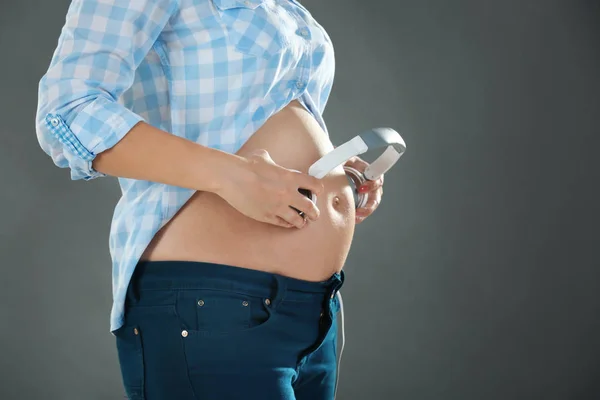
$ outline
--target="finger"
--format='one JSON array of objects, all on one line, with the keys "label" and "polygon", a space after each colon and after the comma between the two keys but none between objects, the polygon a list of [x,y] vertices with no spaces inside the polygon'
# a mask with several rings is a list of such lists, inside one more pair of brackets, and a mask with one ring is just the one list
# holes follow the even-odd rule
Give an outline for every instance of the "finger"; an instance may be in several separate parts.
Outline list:
[{"label": "finger", "polygon": [[307,197],[302,195],[294,196],[290,205],[299,211],[303,212],[310,220],[315,221],[319,218],[320,212],[316,205]]},{"label": "finger", "polygon": [[365,217],[369,215],[374,212],[379,205],[381,201],[382,196],[382,191],[381,189],[377,191],[370,194],[368,198],[367,202],[365,206],[356,210],[356,213],[358,216]]},{"label": "finger", "polygon": [[273,216],[275,217],[270,218],[265,222],[267,222],[273,225],[285,228],[293,228],[294,226],[281,218],[277,216]]},{"label": "finger", "polygon": [[372,206],[367,206],[360,208],[356,210],[356,216],[360,217],[365,218],[369,216],[374,212],[377,207],[377,205],[370,205]]},{"label": "finger", "polygon": [[278,213],[278,216],[285,221],[291,224],[299,229],[303,227],[306,223],[305,219],[300,216],[297,211],[290,207],[286,207]]},{"label": "finger", "polygon": [[377,191],[379,189],[383,186],[383,176],[381,176],[381,177],[375,180],[368,180],[362,185],[358,188],[359,193],[365,193]]},{"label": "finger", "polygon": [[382,197],[381,195],[382,191],[381,189],[370,193],[365,206],[366,209],[373,211],[378,207],[381,202]]},{"label": "finger", "polygon": [[356,156],[347,161],[345,165],[352,167],[362,172],[368,167],[369,163]]},{"label": "finger", "polygon": [[314,194],[318,195],[323,192],[324,186],[321,180],[307,174],[299,173],[295,172],[298,173],[296,183],[297,188],[307,189],[314,193]]}]

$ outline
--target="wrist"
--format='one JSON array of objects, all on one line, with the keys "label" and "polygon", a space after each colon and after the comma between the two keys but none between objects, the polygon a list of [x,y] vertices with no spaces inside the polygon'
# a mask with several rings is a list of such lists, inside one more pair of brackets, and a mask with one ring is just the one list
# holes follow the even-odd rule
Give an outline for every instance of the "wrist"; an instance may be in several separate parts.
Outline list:
[{"label": "wrist", "polygon": [[224,152],[220,152],[214,165],[215,166],[210,183],[209,191],[223,197],[224,194],[237,187],[247,174],[249,161],[245,158],[234,154]]}]

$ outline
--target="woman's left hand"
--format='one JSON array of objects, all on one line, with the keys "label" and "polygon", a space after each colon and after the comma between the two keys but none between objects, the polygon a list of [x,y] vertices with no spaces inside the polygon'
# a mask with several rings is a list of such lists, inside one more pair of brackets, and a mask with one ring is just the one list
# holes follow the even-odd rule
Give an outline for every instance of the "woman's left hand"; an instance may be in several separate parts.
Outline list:
[{"label": "woman's left hand", "polygon": [[[384,176],[382,175],[379,179],[365,182],[362,186],[358,188],[359,193],[368,193],[368,199],[365,206],[356,210],[356,218],[355,220],[356,224],[361,223],[366,218],[373,213],[381,202],[383,191]],[[344,165],[354,168],[361,172],[363,172],[369,164],[358,157],[354,157],[347,161]]]}]

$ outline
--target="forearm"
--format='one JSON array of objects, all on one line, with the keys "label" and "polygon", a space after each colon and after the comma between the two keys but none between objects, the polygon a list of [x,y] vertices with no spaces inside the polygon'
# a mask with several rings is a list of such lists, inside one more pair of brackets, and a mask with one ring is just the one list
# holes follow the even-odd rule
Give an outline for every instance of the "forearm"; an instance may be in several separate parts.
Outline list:
[{"label": "forearm", "polygon": [[168,133],[141,121],[136,125],[113,147],[97,155],[93,161],[92,165],[94,169],[105,174],[120,177],[152,181],[201,191],[218,192],[226,180],[240,171],[245,161],[242,157],[200,145],[189,140]]}]

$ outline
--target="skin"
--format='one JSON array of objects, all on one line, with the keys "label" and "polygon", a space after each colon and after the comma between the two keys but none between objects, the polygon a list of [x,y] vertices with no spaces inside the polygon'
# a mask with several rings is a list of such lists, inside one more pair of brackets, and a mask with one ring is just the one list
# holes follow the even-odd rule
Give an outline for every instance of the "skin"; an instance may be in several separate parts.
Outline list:
[{"label": "skin", "polygon": [[[262,223],[241,214],[215,193],[196,192],[177,214],[155,237],[142,257],[151,260],[167,260],[178,259],[214,262],[270,272],[305,280],[314,281],[324,280],[342,269],[351,245],[355,224],[362,221],[375,210],[380,201],[382,179],[368,183],[363,189],[372,194],[367,205],[355,214],[351,190],[341,165],[322,179],[324,190],[317,197],[318,218],[302,220],[300,225],[285,229]],[[295,100],[272,117],[246,142],[237,155],[245,157],[259,149],[265,149],[276,164],[305,173],[311,164],[333,149],[333,144],[309,112]],[[362,171],[369,164],[358,158],[354,158],[348,164]]]},{"label": "skin", "polygon": [[[365,220],[370,215],[375,211],[381,202],[383,194],[384,175],[376,180],[366,182],[358,189],[360,193],[367,193],[368,199],[364,207],[356,209],[356,213],[355,222],[358,224]],[[344,164],[351,167],[353,167],[363,173],[369,164],[365,161],[358,157],[354,157]]]},{"label": "skin", "polygon": [[[355,212],[351,190],[341,165],[321,180],[307,176],[308,166],[334,148],[328,137],[311,115],[299,102],[293,101],[266,121],[235,155],[205,147],[142,123],[133,128],[115,147],[98,155],[92,164],[95,169],[110,175],[143,179],[194,189],[195,193],[155,236],[140,258],[150,260],[181,260],[213,262],[266,271],[309,281],[322,281],[342,269],[349,251],[356,223],[360,223],[376,209],[381,200],[383,179],[370,182],[363,189],[370,193],[368,204]],[[316,205],[298,192],[297,188],[307,188],[318,194]],[[367,164],[357,156],[347,164],[363,171]],[[289,205],[307,213],[308,219],[303,219]]]}]

